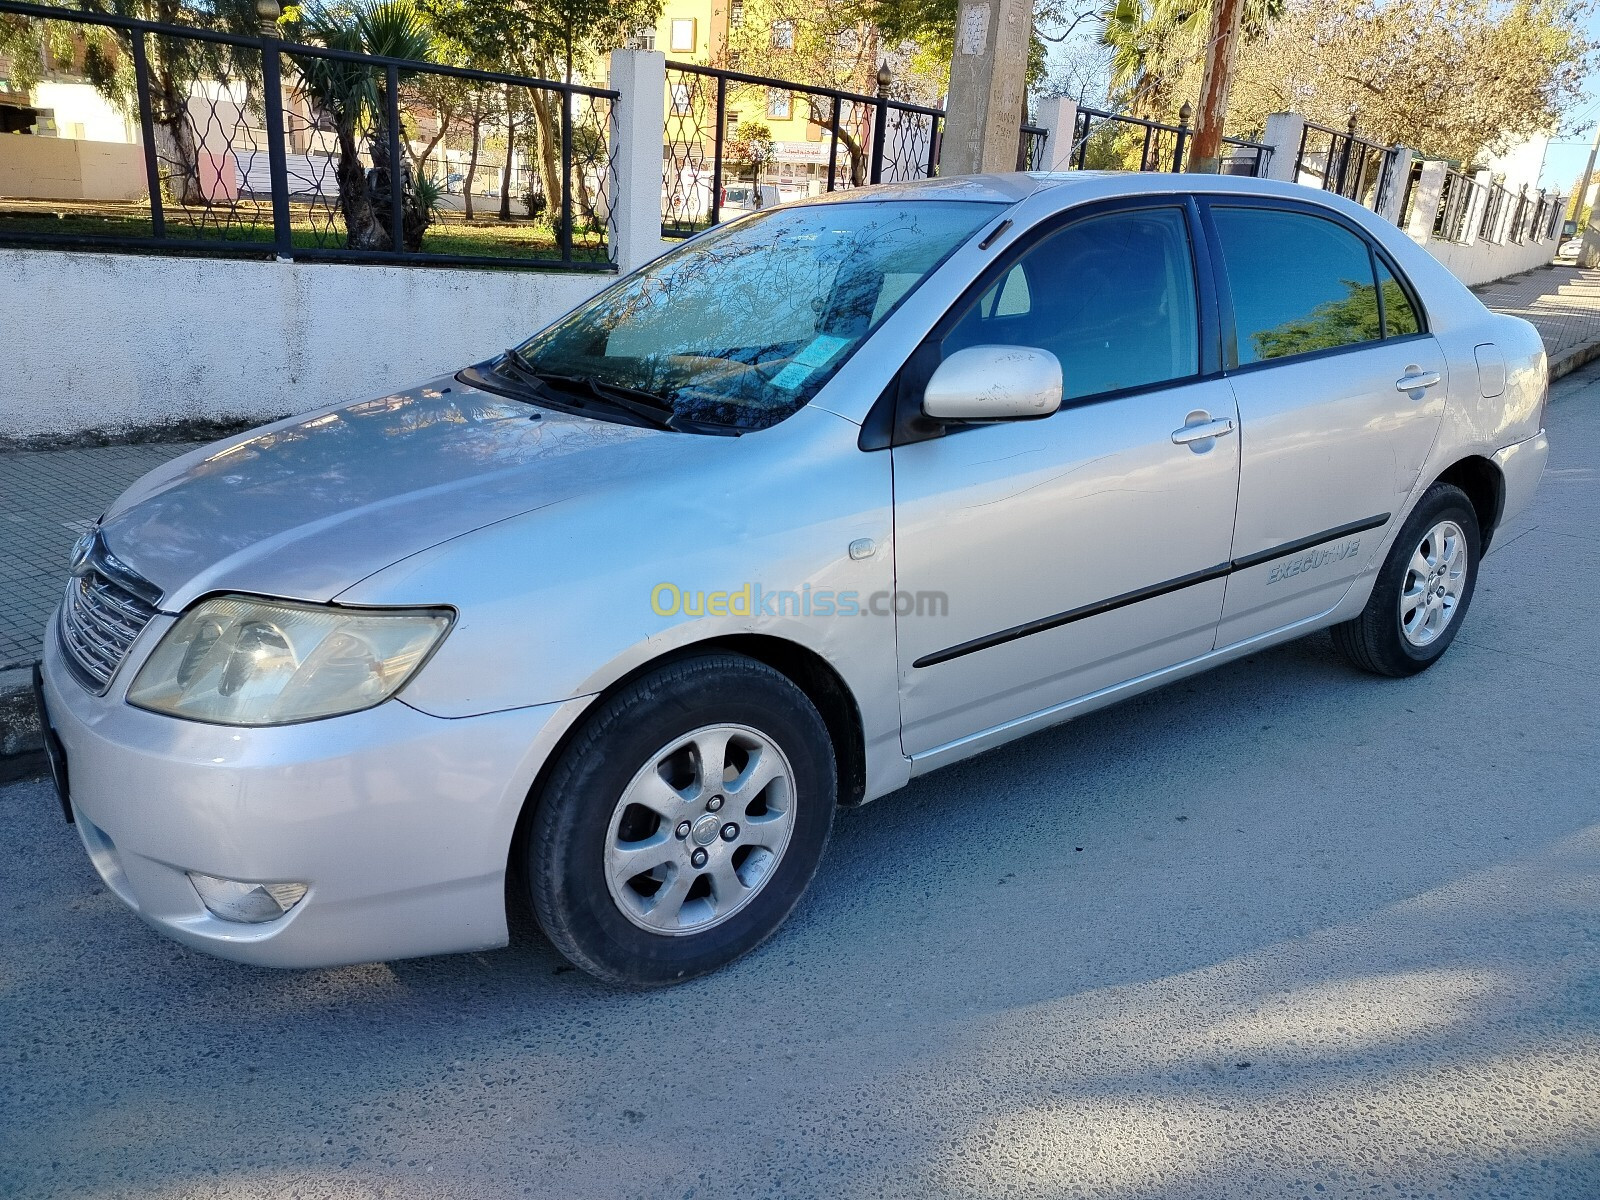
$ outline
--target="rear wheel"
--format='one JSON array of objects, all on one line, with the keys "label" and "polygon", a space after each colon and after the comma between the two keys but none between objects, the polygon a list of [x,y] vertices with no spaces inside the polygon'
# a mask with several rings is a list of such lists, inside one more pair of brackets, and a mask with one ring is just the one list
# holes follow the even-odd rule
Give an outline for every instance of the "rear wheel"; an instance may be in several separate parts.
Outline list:
[{"label": "rear wheel", "polygon": [[1355,666],[1375,673],[1398,677],[1419,673],[1441,657],[1459,631],[1474,592],[1481,538],[1475,510],[1465,493],[1451,484],[1438,483],[1429,489],[1402,527],[1376,580],[1369,602],[1358,617],[1332,628],[1334,643]]},{"label": "rear wheel", "polygon": [[833,751],[822,719],[801,689],[770,667],[736,655],[708,655],[673,663],[636,681],[602,703],[563,752],[538,799],[528,841],[526,864],[535,916],[553,943],[572,963],[609,982],[656,987],[707,973],[749,951],[772,933],[794,907],[819,865],[837,804]]}]

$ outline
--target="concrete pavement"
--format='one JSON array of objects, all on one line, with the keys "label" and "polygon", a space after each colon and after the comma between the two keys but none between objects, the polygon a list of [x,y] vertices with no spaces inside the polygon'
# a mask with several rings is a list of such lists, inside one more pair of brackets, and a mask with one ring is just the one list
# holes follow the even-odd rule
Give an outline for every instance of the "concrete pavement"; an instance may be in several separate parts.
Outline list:
[{"label": "concrete pavement", "polygon": [[1375,680],[1344,667],[1324,634],[1260,655],[927,777],[864,810],[843,813],[813,894],[771,943],[724,973],[664,993],[619,994],[568,968],[524,922],[508,951],[325,971],[277,973],[211,960],[159,939],[104,891],[42,782],[0,789],[0,1197],[61,1197],[918,1197],[1550,1197],[1600,1196],[1600,618],[1600,365],[1558,383],[1550,416],[1554,456],[1534,509],[1497,539],[1460,639],[1434,670],[1408,681]]},{"label": "concrete pavement", "polygon": [[1475,288],[1481,300],[1492,309],[1525,318],[1537,326],[1545,344],[1553,378],[1559,378],[1592,360],[1600,351],[1600,270],[1580,268],[1569,262],[1559,262]]}]

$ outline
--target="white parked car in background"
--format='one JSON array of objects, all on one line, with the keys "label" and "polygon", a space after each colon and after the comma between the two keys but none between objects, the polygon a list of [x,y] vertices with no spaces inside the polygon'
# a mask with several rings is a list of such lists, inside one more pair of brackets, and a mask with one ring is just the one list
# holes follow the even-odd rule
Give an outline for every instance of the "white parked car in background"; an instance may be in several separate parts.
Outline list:
[{"label": "white parked car in background", "polygon": [[1386,676],[1419,673],[1445,652],[1466,618],[1482,553],[1533,493],[1545,461],[1546,360],[1532,326],[1491,312],[1404,234],[1348,201],[1292,185],[1219,176],[1077,174],[964,178],[861,190],[757,214],[700,235],[501,356],[401,394],[323,408],[186,455],[135,484],[84,541],[46,649],[41,684],[62,793],[105,883],[154,927],[189,945],[253,963],[308,966],[497,947],[507,941],[507,904],[528,902],[559,951],[605,980],[669,984],[727,964],[776,930],[817,871],[836,807],[879,798],[925,772],[1165,682],[1326,627],[1354,664]]}]

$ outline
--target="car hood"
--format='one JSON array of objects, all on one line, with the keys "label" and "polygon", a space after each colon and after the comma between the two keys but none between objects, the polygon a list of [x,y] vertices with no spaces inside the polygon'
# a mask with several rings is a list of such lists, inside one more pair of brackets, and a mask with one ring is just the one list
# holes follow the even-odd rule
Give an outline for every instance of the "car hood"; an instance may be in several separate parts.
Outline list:
[{"label": "car hood", "polygon": [[117,556],[164,591],[162,607],[173,612],[199,595],[221,589],[316,601],[328,600],[379,569],[461,534],[592,491],[600,481],[629,477],[661,442],[682,439],[677,435],[539,409],[446,379],[417,389],[296,417],[192,452],[147,475],[119,499],[101,522],[105,540]]}]

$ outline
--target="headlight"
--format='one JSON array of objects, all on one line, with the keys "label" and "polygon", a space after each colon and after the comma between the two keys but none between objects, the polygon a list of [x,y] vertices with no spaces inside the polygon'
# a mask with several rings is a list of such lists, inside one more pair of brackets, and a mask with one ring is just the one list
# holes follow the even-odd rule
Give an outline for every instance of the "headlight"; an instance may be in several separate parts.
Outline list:
[{"label": "headlight", "polygon": [[139,707],[206,722],[243,726],[279,725],[342,714],[374,706],[393,695],[420,666],[448,629],[453,615],[444,609],[357,609],[258,599],[244,596],[220,596],[194,605],[167,633],[138,674],[128,694],[129,702]]}]

